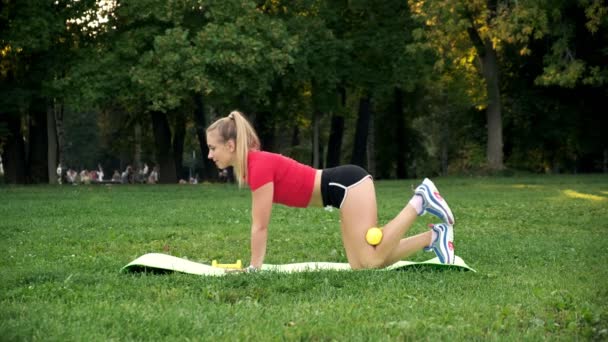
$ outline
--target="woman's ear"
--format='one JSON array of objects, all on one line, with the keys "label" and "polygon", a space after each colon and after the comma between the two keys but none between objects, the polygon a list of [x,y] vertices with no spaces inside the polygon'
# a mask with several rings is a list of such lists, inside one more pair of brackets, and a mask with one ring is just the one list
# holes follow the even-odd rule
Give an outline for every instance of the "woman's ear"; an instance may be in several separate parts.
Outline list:
[{"label": "woman's ear", "polygon": [[226,143],[227,145],[227,147],[230,152],[235,152],[236,148],[236,144],[234,140],[235,139],[231,139]]}]

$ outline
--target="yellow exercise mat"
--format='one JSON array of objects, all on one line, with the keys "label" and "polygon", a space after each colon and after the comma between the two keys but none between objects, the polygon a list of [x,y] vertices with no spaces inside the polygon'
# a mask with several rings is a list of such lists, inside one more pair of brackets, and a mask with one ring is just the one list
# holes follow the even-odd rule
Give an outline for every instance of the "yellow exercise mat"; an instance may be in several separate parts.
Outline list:
[{"label": "yellow exercise mat", "polygon": [[[122,268],[121,271],[126,272],[151,272],[155,273],[176,272],[207,276],[222,276],[231,273],[235,270],[216,267],[161,253],[150,253],[141,256],[131,262]],[[302,263],[282,264],[278,265],[266,264],[263,265],[261,271],[281,272],[286,273],[304,272],[326,270],[338,270],[347,271],[352,269],[348,263],[320,262],[304,262]],[[421,262],[407,261],[403,260],[385,268],[384,270],[398,270],[410,268],[458,269],[477,272],[470,267],[459,257],[455,256],[455,264],[442,264],[437,257],[426,261]]]}]

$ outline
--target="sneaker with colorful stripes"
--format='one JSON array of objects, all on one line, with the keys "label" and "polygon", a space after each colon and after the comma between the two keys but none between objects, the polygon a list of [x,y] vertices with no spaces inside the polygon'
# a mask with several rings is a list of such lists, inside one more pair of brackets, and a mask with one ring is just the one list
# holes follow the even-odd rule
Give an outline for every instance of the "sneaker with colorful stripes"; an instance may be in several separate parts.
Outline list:
[{"label": "sneaker with colorful stripes", "polygon": [[427,212],[439,217],[445,224],[454,225],[455,221],[453,214],[447,203],[440,194],[437,188],[431,180],[426,177],[423,182],[415,189],[415,194],[421,196],[423,200],[422,212],[419,213],[419,216],[426,214]]},{"label": "sneaker with colorful stripes", "polygon": [[433,225],[431,229],[436,232],[436,239],[432,242],[430,246],[425,248],[426,251],[434,251],[436,255],[439,259],[441,263],[448,264],[454,264],[455,260],[454,253],[454,237],[453,226],[443,223]]}]

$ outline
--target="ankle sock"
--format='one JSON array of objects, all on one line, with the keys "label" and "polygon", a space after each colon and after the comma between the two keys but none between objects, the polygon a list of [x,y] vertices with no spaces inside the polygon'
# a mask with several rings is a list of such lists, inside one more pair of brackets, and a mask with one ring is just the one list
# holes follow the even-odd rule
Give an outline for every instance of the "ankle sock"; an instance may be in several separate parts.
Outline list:
[{"label": "ankle sock", "polygon": [[429,244],[429,248],[432,245],[437,238],[438,236],[437,232],[435,230],[431,229],[431,234],[432,232],[431,239],[431,240]]},{"label": "ankle sock", "polygon": [[418,215],[421,215],[423,210],[422,205],[423,207],[423,200],[421,196],[417,194],[416,194],[410,199],[409,203],[416,211]]}]

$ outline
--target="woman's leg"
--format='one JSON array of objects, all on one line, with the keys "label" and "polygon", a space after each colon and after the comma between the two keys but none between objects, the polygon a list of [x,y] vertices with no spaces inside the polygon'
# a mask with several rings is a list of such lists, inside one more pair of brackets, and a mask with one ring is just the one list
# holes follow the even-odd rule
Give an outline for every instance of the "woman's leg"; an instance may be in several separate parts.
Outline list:
[{"label": "woman's leg", "polygon": [[386,261],[385,266],[391,265],[398,261],[406,258],[414,254],[418,251],[424,248],[429,246],[432,236],[432,231],[426,231],[428,232],[421,233],[411,237],[405,238],[400,240],[398,245],[394,248],[389,256]]},{"label": "woman's leg", "polygon": [[366,243],[365,236],[368,229],[377,225],[377,211],[375,191],[373,180],[369,178],[348,190],[347,196],[340,210],[342,237],[345,250],[350,266],[355,269],[362,268],[366,268],[366,263],[367,255],[373,252],[375,248]]},{"label": "woman's leg", "polygon": [[376,246],[371,246],[366,241],[365,236],[369,228],[377,226],[377,207],[373,179],[367,179],[358,185],[350,187],[341,209],[341,214],[343,242],[350,265],[354,268],[376,268],[390,265],[396,261],[414,253],[430,244],[430,232],[424,233],[408,239],[401,239],[411,226],[418,216],[416,210],[409,204],[392,220],[383,227],[383,240]]}]

